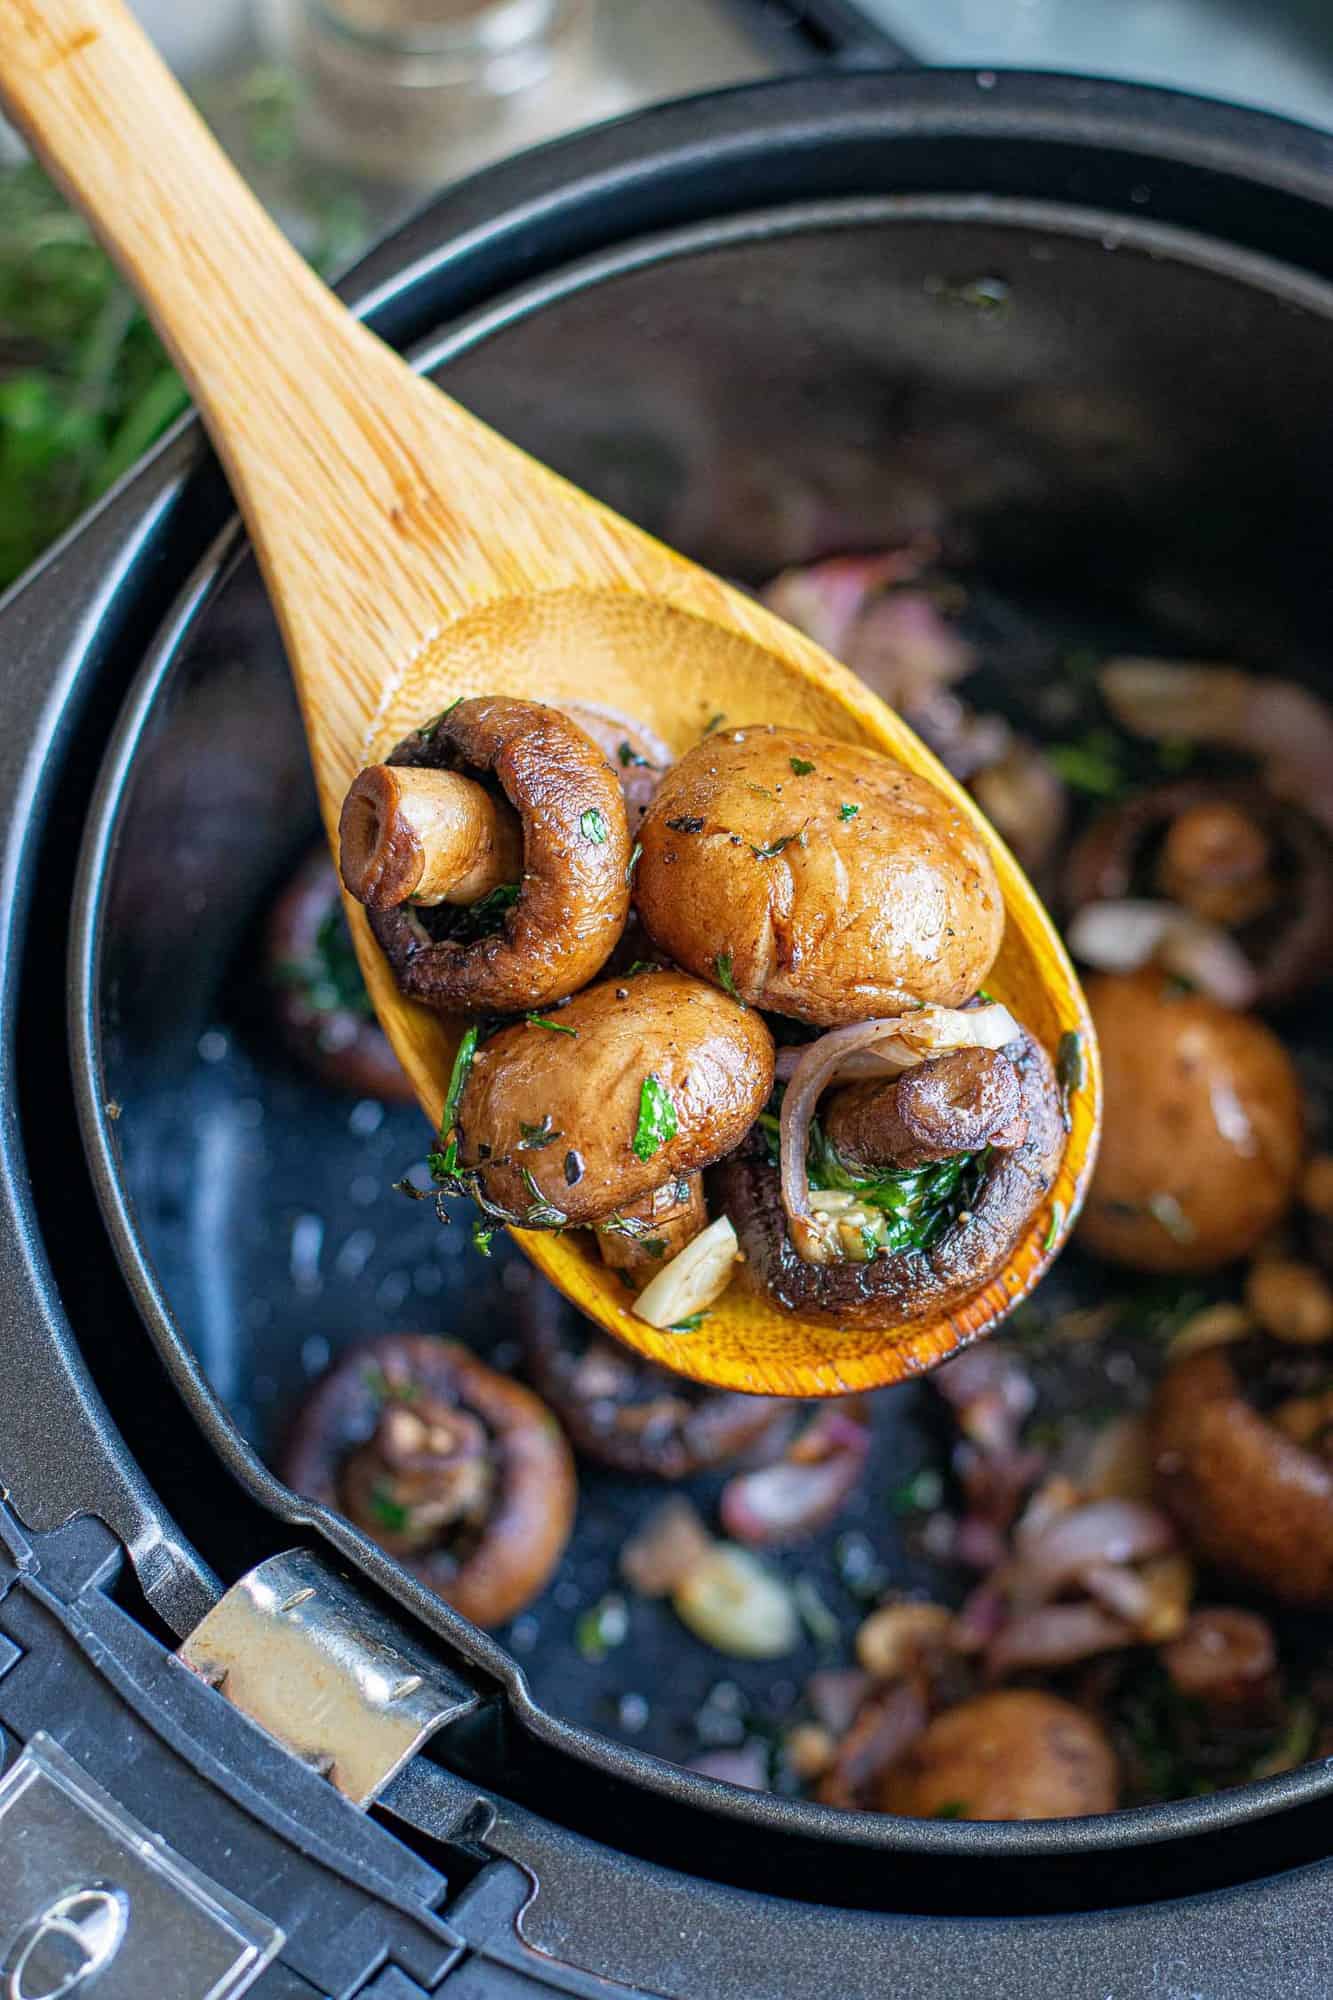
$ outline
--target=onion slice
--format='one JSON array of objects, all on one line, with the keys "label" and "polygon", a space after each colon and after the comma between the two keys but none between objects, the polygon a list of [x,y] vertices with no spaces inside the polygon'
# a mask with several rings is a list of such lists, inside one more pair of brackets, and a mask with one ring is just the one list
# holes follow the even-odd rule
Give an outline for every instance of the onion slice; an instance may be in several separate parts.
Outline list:
[{"label": "onion slice", "polygon": [[819,1411],[776,1463],[732,1477],[723,1490],[719,1507],[722,1525],[732,1538],[753,1547],[780,1545],[814,1531],[834,1518],[860,1480],[869,1450],[871,1434],[863,1413],[834,1407]]},{"label": "onion slice", "polygon": [[888,1077],[939,1056],[967,1046],[1001,1050],[1019,1039],[1022,1032],[1007,1008],[996,1002],[973,1008],[953,1010],[929,1004],[904,1015],[881,1018],[833,1030],[802,1050],[783,1099],[780,1134],[780,1165],[783,1203],[788,1217],[793,1244],[799,1255],[811,1262],[815,1244],[807,1163],[809,1130],[820,1097],[848,1056],[873,1050]]},{"label": "onion slice", "polygon": [[1187,980],[1221,1005],[1242,1011],[1254,1003],[1260,978],[1245,951],[1228,931],[1166,901],[1128,898],[1087,903],[1075,914],[1066,930],[1067,947],[1078,960],[1110,974],[1132,973],[1151,961]]}]

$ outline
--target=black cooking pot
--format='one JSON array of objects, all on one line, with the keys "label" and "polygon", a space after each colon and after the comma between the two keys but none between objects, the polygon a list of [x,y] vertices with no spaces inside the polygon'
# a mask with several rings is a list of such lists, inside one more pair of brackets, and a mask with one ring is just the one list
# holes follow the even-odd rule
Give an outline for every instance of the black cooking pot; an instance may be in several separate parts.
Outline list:
[{"label": "black cooking pot", "polygon": [[[264,1467],[285,1411],[333,1346],[387,1325],[449,1327],[504,1354],[527,1267],[468,1262],[386,1184],[424,1150],[415,1114],[353,1114],[272,1063],[254,1021],[255,921],[315,826],[303,745],[275,634],[214,465],[187,426],[1,609],[0,780],[14,803],[6,850],[0,1031],[1,1305],[9,1365],[0,1404],[0,1476],[14,1519],[84,1606],[112,1571],[75,1563],[63,1523],[94,1515],[126,1551],[121,1612],[159,1640],[188,1633],[226,1580],[295,1539],[339,1559],[478,1696],[384,1796],[395,1826],[468,1878],[472,1923],[505,1856],[537,1883],[536,1899],[496,1889],[489,1956],[581,1992],[578,1970],[659,1994],[871,1992],[1326,1994],[1331,1770],[1319,1765],[1232,1792],[1079,1823],[1017,1826],[897,1821],[739,1791],[678,1768],[669,1712],[647,1755],[603,1733],[606,1689],[553,1616],[496,1638],[471,1629],[337,1517],[292,1496]],[[1164,93],[1059,78],[932,73],[787,82],[669,107],[501,166],[451,194],[372,256],[345,288],[353,303],[483,417],[645,525],[725,572],[756,580],[789,562],[928,529],[1006,604],[1063,607],[1011,647],[1013,675],[1058,644],[1072,603],[1106,630],[1309,673],[1327,653],[1333,429],[1328,357],[1333,303],[1333,142],[1281,122]],[[585,1602],[603,1587],[643,1493],[607,1478],[590,1487],[564,1585]],[[649,1615],[631,1662],[645,1693],[692,1704],[718,1672]],[[907,1390],[888,1400],[882,1454],[900,1476],[925,1450],[921,1403]]]}]

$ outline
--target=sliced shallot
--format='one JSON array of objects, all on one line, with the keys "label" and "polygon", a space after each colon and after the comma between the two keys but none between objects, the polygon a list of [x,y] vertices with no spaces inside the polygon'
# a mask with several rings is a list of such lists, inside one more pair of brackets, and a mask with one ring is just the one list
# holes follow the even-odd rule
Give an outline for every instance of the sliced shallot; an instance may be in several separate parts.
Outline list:
[{"label": "sliced shallot", "polygon": [[870,1444],[870,1432],[865,1405],[860,1402],[820,1410],[777,1462],[733,1477],[723,1490],[720,1505],[721,1522],[730,1536],[751,1546],[776,1546],[798,1538],[832,1521],[861,1478]]},{"label": "sliced shallot", "polygon": [[1047,1605],[1006,1621],[986,1647],[985,1662],[988,1674],[994,1678],[1019,1669],[1063,1667],[1105,1651],[1120,1649],[1133,1643],[1136,1636],[1132,1627],[1095,1602]]},{"label": "sliced shallot", "polygon": [[1254,966],[1234,937],[1221,926],[1206,921],[1170,902],[1128,898],[1085,904],[1074,916],[1066,929],[1066,941],[1075,958],[1102,971],[1119,974],[1134,972],[1153,961],[1195,986],[1220,1004],[1242,1011],[1254,1003],[1259,982]]}]

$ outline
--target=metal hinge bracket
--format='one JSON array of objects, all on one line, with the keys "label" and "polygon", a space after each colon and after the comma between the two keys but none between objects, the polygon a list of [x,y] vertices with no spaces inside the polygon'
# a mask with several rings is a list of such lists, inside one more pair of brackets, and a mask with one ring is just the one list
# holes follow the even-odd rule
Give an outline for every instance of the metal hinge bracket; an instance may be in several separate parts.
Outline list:
[{"label": "metal hinge bracket", "polygon": [[306,1550],[294,1549],[268,1559],[233,1584],[180,1647],[176,1656],[285,1748],[324,1775],[356,1806],[368,1806],[429,1736],[479,1706],[479,1695],[429,1659],[409,1651],[399,1630],[360,1593]]}]

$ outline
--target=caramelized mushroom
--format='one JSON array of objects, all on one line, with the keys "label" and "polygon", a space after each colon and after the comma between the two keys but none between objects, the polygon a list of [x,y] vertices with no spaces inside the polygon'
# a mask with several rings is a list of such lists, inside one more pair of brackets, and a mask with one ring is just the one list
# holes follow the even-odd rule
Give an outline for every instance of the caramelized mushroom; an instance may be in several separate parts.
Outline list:
[{"label": "caramelized mushroom", "polygon": [[329,1086],[361,1096],[414,1104],[416,1095],[375,1018],[346,925],[337,874],[323,840],[308,855],[273,908],[266,930],[265,948],[274,1016],[284,1040],[295,1057]]},{"label": "caramelized mushroom", "polygon": [[[1189,1355],[1168,1370],[1158,1387],[1152,1413],[1152,1443],[1158,1496],[1197,1551],[1221,1570],[1244,1578],[1278,1599],[1291,1604],[1333,1605],[1333,1464],[1292,1437],[1251,1401],[1247,1388],[1257,1393],[1289,1364],[1266,1346],[1215,1347]],[[1300,1357],[1308,1368],[1314,1357]]]},{"label": "caramelized mushroom", "polygon": [[1244,1256],[1277,1223],[1296,1191],[1304,1148],[1304,1113],[1298,1077],[1282,1045],[1261,1022],[1188,992],[1155,970],[1124,977],[1094,976],[1085,988],[1098,1033],[1105,1079],[1105,1122],[1101,1149],[1079,1233],[1086,1246],[1117,1262],[1150,1271],[1204,1270]]},{"label": "caramelized mushroom", "polygon": [[1272,1720],[1279,1704],[1280,1686],[1276,1640],[1270,1623],[1256,1614],[1229,1606],[1193,1610],[1183,1632],[1162,1650],[1161,1659],[1176,1690],[1190,1700],[1201,1703],[1210,1720],[1219,1723]]},{"label": "caramelized mushroom", "polygon": [[823,1114],[824,1130],[840,1158],[851,1168],[882,1166],[909,1170],[989,1146],[1007,1147],[1020,1143],[1027,1134],[1018,1072],[999,1050],[962,1049],[916,1066],[890,1081],[852,1084],[835,1091]]},{"label": "caramelized mushroom", "polygon": [[388,1335],[348,1350],[314,1388],[297,1415],[280,1471],[293,1490],[340,1510],[455,1609],[481,1625],[499,1625],[519,1612],[545,1585],[565,1549],[573,1523],[577,1487],[569,1448],[548,1410],[531,1392],[499,1375],[455,1343],[423,1335]]},{"label": "caramelized mushroom", "polygon": [[[369,921],[405,996],[443,1009],[506,1012],[549,1005],[584,986],[604,966],[624,927],[628,910],[629,835],[621,786],[598,747],[568,716],[537,703],[492,697],[463,701],[403,740],[383,764],[361,774],[345,802],[342,830],[344,880],[368,908]],[[522,823],[522,862],[502,844],[513,814],[477,779],[492,778]],[[449,777],[462,803],[409,792],[436,776]],[[470,904],[460,911],[443,900],[448,892]],[[462,886],[446,884],[454,868],[464,872]],[[495,885],[495,870],[513,877]]]},{"label": "caramelized mushroom", "polygon": [[604,1263],[622,1273],[627,1284],[636,1289],[645,1284],[708,1224],[701,1177],[697,1172],[669,1182],[641,1200],[622,1207],[618,1212],[626,1228],[598,1235],[598,1246]]},{"label": "caramelized mushroom", "polygon": [[1056,1696],[1038,1690],[1003,1690],[980,1695],[938,1715],[880,1780],[876,1804],[881,1811],[915,1817],[1010,1821],[1088,1816],[1114,1810],[1119,1792],[1115,1754],[1103,1730],[1088,1714]]},{"label": "caramelized mushroom", "polygon": [[792,1405],[783,1399],[712,1391],[654,1366],[631,1350],[602,1337],[547,1286],[533,1286],[525,1296],[521,1325],[527,1369],[540,1394],[557,1413],[580,1453],[626,1474],[676,1481],[779,1444],[788,1425]]},{"label": "caramelized mushroom", "polygon": [[1005,913],[989,852],[971,824],[931,786],[884,755],[826,738],[760,726],[709,736],[667,773],[643,822],[634,894],[643,924],[658,947],[681,965],[756,1005],[823,1026],[860,1021],[923,1001],[958,1006],[982,985],[999,949]]},{"label": "caramelized mushroom", "polygon": [[733,1150],[753,1123],[772,1089],[774,1056],[770,1033],[760,1018],[708,985],[675,971],[648,971],[619,983],[609,980],[587,989],[560,1010],[558,1021],[525,1021],[504,1029],[479,1048],[461,1093],[456,1124],[459,1162],[487,1206],[530,1228],[596,1223],[623,1234],[625,1210],[664,1184],[689,1175]]},{"label": "caramelized mushroom", "polygon": [[765,1290],[783,1308],[824,1324],[878,1329],[905,1320],[944,1313],[1000,1273],[1048,1192],[1063,1149],[1064,1133],[1059,1092],[1049,1057],[1029,1035],[1003,1051],[1016,1076],[1026,1130],[1022,1143],[976,1156],[975,1170],[959,1179],[957,1198],[926,1231],[926,1243],[855,1261],[806,1262],[790,1240],[777,1170],[752,1156],[729,1159],[713,1174],[718,1206],[730,1214],[746,1257],[741,1282]]},{"label": "caramelized mushroom", "polygon": [[1281,1005],[1328,977],[1333,967],[1333,856],[1325,833],[1298,807],[1279,800],[1259,784],[1199,778],[1158,785],[1104,811],[1073,846],[1064,881],[1068,908],[1160,895],[1206,923],[1234,930],[1253,972],[1253,1005]]}]

